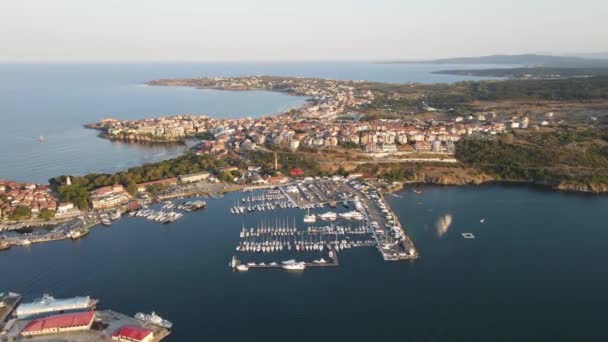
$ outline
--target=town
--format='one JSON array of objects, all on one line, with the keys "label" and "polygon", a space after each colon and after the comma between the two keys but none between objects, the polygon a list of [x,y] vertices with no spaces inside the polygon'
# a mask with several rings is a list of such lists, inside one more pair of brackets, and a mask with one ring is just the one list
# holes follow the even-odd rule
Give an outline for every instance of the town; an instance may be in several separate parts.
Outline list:
[{"label": "town", "polygon": [[[491,136],[503,133],[511,129],[526,129],[532,126],[530,117],[525,115],[515,116],[499,115],[495,112],[485,112],[444,115],[421,99],[416,118],[412,117],[413,112],[403,111],[393,118],[376,118],[370,115],[370,106],[376,104],[382,98],[388,110],[393,100],[405,94],[390,94],[390,100],[386,99],[386,93],[375,90],[364,82],[311,79],[264,77],[211,78],[151,81],[150,85],[183,86],[229,90],[243,90],[262,89],[309,97],[307,105],[286,112],[259,118],[225,119],[211,118],[205,115],[186,114],[136,120],[103,119],[86,127],[100,129],[105,138],[134,141],[169,142],[183,141],[188,138],[198,138],[203,141],[195,149],[199,153],[225,154],[229,151],[247,150],[275,146],[295,151],[305,148],[346,148],[368,153],[436,152],[454,153],[454,142],[468,135],[484,135]],[[552,112],[536,119],[535,128],[552,124]]]}]

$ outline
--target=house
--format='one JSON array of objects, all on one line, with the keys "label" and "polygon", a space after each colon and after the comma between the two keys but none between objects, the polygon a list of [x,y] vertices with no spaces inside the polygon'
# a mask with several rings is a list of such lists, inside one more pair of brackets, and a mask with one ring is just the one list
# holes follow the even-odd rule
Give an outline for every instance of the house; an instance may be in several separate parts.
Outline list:
[{"label": "house", "polygon": [[189,183],[202,181],[208,179],[210,175],[209,172],[197,172],[199,173],[195,173],[183,175],[179,175],[178,180],[182,183]]}]

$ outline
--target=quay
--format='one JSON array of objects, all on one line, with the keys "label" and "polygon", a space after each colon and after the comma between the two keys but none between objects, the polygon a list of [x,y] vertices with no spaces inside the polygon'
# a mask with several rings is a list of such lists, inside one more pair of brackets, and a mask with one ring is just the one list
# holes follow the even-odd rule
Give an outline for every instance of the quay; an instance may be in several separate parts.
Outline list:
[{"label": "quay", "polygon": [[3,331],[5,324],[7,320],[20,302],[22,297],[18,294],[9,292],[5,294],[0,294],[0,331]]},{"label": "quay", "polygon": [[[97,310],[98,301],[88,297],[75,297],[63,299],[56,299],[52,296],[46,295],[31,302],[20,304],[22,297],[18,294],[10,292],[6,294],[0,294],[0,341],[47,341],[98,342],[114,340],[117,336],[125,340],[153,342],[159,342],[169,335],[172,324],[158,316],[130,316],[111,310]],[[136,335],[141,337],[137,339],[129,339]]]}]

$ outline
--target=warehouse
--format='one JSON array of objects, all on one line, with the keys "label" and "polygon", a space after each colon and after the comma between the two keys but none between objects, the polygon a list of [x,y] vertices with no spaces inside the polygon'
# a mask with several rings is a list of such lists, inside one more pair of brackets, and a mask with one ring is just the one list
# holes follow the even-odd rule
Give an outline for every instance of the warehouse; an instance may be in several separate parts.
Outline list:
[{"label": "warehouse", "polygon": [[57,315],[32,320],[26,325],[20,333],[23,336],[32,336],[46,334],[50,334],[85,330],[89,330],[91,327],[95,318],[95,311],[90,311],[86,312],[69,314]]},{"label": "warehouse", "polygon": [[152,331],[148,329],[140,327],[134,326],[124,326],[116,330],[112,335],[112,340],[122,342],[148,342],[153,340],[154,336]]}]

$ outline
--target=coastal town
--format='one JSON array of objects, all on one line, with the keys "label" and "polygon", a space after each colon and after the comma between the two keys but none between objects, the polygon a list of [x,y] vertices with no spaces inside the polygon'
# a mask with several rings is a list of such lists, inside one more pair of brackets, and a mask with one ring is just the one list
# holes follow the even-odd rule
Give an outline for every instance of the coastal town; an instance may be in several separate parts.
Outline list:
[{"label": "coastal town", "polygon": [[[185,86],[236,91],[259,90],[276,91],[309,98],[305,105],[284,112],[257,118],[219,119],[204,115],[184,114],[134,120],[103,119],[86,127],[100,130],[102,137],[136,142],[173,143],[192,139],[197,141],[190,150],[197,155],[223,159],[236,154],[237,161],[218,168],[174,174],[170,176],[145,176],[140,182],[126,181],[105,182],[104,186],[86,187],[87,195],[67,196],[60,189],[72,188],[72,177],[61,178],[57,184],[46,185],[0,180],[0,230],[13,230],[28,227],[72,222],[80,218],[83,223],[74,227],[84,228],[96,222],[107,222],[119,209],[123,212],[137,209],[156,199],[177,194],[184,196],[222,192],[229,188],[238,189],[250,185],[269,185],[290,182],[305,175],[309,170],[292,167],[286,175],[279,170],[276,153],[301,153],[326,150],[333,153],[331,163],[337,165],[341,154],[350,161],[371,162],[431,162],[455,163],[455,143],[465,138],[492,139],[507,132],[552,125],[556,123],[553,113],[514,116],[495,112],[467,112],[461,115],[454,111],[431,107],[414,84],[404,89],[387,91],[375,83],[318,79],[254,76],[250,77],[222,78],[169,79],[147,82],[154,86]],[[387,103],[381,113],[398,112],[389,105],[404,98],[410,98],[409,112],[402,107],[396,118],[379,118],[373,115],[381,103]],[[246,154],[255,151],[275,154],[269,169]],[[199,189],[191,184],[199,182],[207,184]],[[78,237],[83,234],[73,234],[69,237]]]},{"label": "coastal town", "polygon": [[[369,106],[381,95],[376,91],[372,91],[361,82],[312,79],[286,79],[270,77],[250,77],[246,78],[213,78],[152,81],[150,85],[183,86],[229,90],[241,90],[262,89],[309,97],[309,102],[300,108],[295,108],[283,113],[259,118],[223,119],[211,118],[205,115],[194,115],[186,114],[136,120],[120,120],[107,118],[86,127],[102,130],[102,136],[111,139],[132,141],[165,142],[175,142],[197,137],[203,141],[195,148],[198,153],[225,154],[230,151],[249,150],[271,146],[297,151],[301,149],[326,149],[345,148],[366,153],[433,152],[454,153],[454,143],[466,136],[477,135],[493,136],[514,129],[526,129],[532,126],[530,116],[506,116],[491,112],[445,115],[420,100],[421,109],[415,119],[410,112],[401,112],[398,118],[368,118]],[[552,113],[546,113],[545,117],[537,120],[534,124],[536,128],[552,124]],[[390,94],[397,97],[404,94]]]}]

